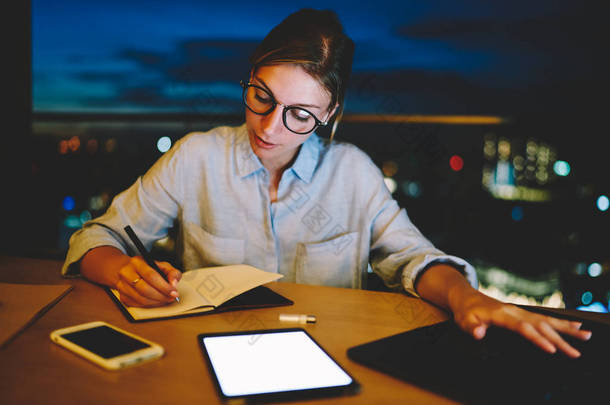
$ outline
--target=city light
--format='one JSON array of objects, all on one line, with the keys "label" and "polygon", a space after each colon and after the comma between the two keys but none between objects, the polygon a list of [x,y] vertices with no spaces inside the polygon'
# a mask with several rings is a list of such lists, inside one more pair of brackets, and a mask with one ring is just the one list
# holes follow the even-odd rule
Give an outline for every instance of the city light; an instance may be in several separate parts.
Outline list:
[{"label": "city light", "polygon": [[462,157],[458,155],[453,155],[450,159],[450,163],[449,161],[450,166],[453,171],[461,171],[464,165],[464,162]]},{"label": "city light", "polygon": [[602,272],[602,268],[601,264],[597,263],[593,263],[589,265],[587,271],[590,277],[598,277]]},{"label": "city light", "polygon": [[83,224],[88,221],[92,219],[91,213],[87,210],[86,210],[81,213],[79,218],[81,223]]},{"label": "city light", "polygon": [[522,220],[524,215],[523,210],[523,208],[518,206],[516,206],[512,209],[511,214],[511,216],[514,221],[518,221],[517,222]]},{"label": "city light", "polygon": [[554,164],[553,169],[555,173],[559,176],[566,176],[570,173],[571,169],[570,165],[566,162],[561,160],[557,160]]},{"label": "city light", "polygon": [[581,301],[583,305],[588,305],[592,303],[593,298],[593,294],[589,291],[585,291],[581,296]]},{"label": "city light", "polygon": [[69,148],[68,145],[68,141],[66,140],[61,140],[58,144],[58,152],[63,155],[68,153]]},{"label": "city light", "polygon": [[390,193],[394,193],[397,187],[397,185],[396,181],[392,178],[388,177],[384,177],[384,182],[390,192]]},{"label": "city light", "polygon": [[94,211],[96,211],[101,210],[104,206],[104,202],[102,196],[92,196],[89,201],[89,208]]},{"label": "city light", "polygon": [[75,215],[69,215],[64,219],[63,223],[67,228],[76,229],[81,228],[82,224],[79,218]]},{"label": "city light", "polygon": [[402,183],[402,192],[410,197],[416,198],[420,196],[421,195],[421,191],[420,187],[418,183],[413,181],[406,181]]},{"label": "city light", "polygon": [[116,139],[112,138],[111,138],[107,140],[105,144],[105,149],[107,153],[113,153],[115,150],[117,146],[117,142]]},{"label": "city light", "polygon": [[69,149],[73,152],[75,152],[79,150],[81,144],[80,139],[78,136],[72,136],[68,141],[68,145]]},{"label": "city light", "polygon": [[89,139],[86,144],[86,149],[88,153],[93,155],[94,154],[97,152],[99,144],[98,143],[97,139]]},{"label": "city light", "polygon": [[166,136],[162,136],[164,137],[159,138],[157,142],[157,149],[162,153],[164,153],[168,151],[171,147],[172,142],[170,138]]},{"label": "city light", "polygon": [[398,166],[395,161],[388,160],[390,161],[385,161],[382,165],[382,171],[385,176],[390,177],[394,176],[397,172],[398,170]]},{"label": "city light", "polygon": [[70,211],[74,209],[75,207],[75,202],[74,198],[70,196],[65,196],[62,202],[62,206],[65,211]]},{"label": "city light", "polygon": [[593,312],[604,313],[608,313],[608,308],[607,308],[600,302],[596,301],[588,305],[579,306],[575,309],[579,310]]},{"label": "city light", "polygon": [[600,211],[607,211],[610,206],[610,201],[608,197],[604,195],[602,195],[598,197],[597,202],[597,206]]}]

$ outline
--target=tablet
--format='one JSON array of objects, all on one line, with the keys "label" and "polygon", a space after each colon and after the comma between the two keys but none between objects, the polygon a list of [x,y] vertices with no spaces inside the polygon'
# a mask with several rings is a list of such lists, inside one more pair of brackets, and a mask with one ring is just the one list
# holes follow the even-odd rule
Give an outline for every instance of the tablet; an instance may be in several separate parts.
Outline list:
[{"label": "tablet", "polygon": [[211,372],[220,397],[225,400],[242,399],[250,402],[295,399],[324,396],[349,395],[359,391],[359,383],[345,370],[302,328],[281,329],[199,334],[198,340]]}]

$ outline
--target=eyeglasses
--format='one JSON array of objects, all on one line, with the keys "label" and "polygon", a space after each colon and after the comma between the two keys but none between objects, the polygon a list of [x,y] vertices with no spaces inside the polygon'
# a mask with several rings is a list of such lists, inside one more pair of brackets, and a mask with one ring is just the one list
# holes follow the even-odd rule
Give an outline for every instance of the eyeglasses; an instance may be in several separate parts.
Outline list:
[{"label": "eyeglasses", "polygon": [[292,132],[300,135],[304,135],[310,133],[319,126],[326,126],[329,122],[319,120],[314,114],[303,108],[295,106],[287,106],[277,102],[271,94],[266,89],[248,82],[247,84],[240,80],[243,91],[242,97],[247,108],[254,113],[258,115],[265,115],[269,114],[279,105],[283,106],[283,112],[282,116],[285,127]]}]

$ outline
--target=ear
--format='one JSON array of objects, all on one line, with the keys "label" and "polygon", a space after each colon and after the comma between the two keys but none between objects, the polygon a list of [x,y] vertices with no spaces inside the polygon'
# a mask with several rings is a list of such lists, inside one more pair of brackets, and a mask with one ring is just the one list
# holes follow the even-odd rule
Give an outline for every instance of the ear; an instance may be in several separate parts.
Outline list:
[{"label": "ear", "polygon": [[327,116],[326,122],[327,121],[331,120],[330,119],[336,112],[339,107],[339,103],[336,103],[332,110],[331,110]]},{"label": "ear", "polygon": [[253,82],[252,81],[254,77],[255,72],[255,68],[253,67],[250,72],[249,78],[249,82]]}]

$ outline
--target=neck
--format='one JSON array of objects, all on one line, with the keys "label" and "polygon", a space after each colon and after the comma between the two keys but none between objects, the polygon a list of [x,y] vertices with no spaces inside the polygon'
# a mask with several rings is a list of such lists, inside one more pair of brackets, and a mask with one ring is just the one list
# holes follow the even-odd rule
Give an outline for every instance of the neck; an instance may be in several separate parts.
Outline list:
[{"label": "neck", "polygon": [[267,169],[270,174],[272,178],[280,178],[283,172],[289,167],[293,164],[297,157],[301,147],[300,145],[291,157],[286,158],[282,157],[278,159],[268,160],[261,160],[262,165]]}]

